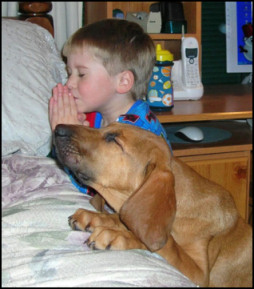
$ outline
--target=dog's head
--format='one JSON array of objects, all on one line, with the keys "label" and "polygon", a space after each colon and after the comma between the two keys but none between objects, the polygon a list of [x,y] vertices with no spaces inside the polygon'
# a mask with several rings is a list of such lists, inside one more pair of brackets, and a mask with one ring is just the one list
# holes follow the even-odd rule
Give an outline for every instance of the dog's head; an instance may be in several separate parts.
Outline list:
[{"label": "dog's head", "polygon": [[[170,167],[171,153],[167,144],[163,138],[150,132],[131,125],[118,123],[114,123],[105,128],[99,129],[95,129],[82,126],[70,125],[58,125],[55,130],[54,137],[54,141],[58,160],[65,166],[69,168],[81,182],[94,188],[109,204],[113,208],[120,213],[121,220],[152,250],[156,250],[162,247],[166,241],[169,228],[172,224],[175,212],[174,178],[171,172]],[[149,233],[153,229],[153,234]]]}]

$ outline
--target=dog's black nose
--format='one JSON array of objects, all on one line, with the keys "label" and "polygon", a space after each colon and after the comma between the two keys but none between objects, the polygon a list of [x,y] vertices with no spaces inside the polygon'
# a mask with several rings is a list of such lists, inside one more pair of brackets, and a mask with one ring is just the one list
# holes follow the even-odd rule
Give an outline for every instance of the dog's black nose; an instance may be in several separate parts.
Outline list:
[{"label": "dog's black nose", "polygon": [[72,135],[72,131],[70,127],[67,125],[62,124],[58,124],[55,129],[55,136],[66,137],[70,137]]}]

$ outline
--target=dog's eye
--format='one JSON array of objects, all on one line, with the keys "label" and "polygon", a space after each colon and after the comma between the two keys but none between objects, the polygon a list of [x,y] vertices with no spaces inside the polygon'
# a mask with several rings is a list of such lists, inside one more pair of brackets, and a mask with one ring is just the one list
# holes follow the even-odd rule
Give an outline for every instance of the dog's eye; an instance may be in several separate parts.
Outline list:
[{"label": "dog's eye", "polygon": [[105,137],[106,142],[114,142],[116,144],[123,150],[123,148],[121,144],[117,138],[119,135],[119,133],[107,133]]},{"label": "dog's eye", "polygon": [[116,133],[110,133],[106,134],[105,138],[106,142],[112,142],[112,141],[116,142],[116,137],[120,134]]}]

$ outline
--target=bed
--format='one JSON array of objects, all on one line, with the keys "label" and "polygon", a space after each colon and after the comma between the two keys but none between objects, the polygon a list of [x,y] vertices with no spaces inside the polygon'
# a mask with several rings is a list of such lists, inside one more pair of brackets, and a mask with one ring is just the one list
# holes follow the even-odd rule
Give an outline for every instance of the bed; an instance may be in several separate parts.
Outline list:
[{"label": "bed", "polygon": [[51,133],[48,118],[48,101],[51,95],[52,88],[59,82],[65,83],[67,76],[64,63],[56,47],[52,35],[45,29],[35,24],[18,20],[2,19],[2,287],[196,287],[193,283],[157,254],[142,250],[116,251],[95,251],[88,248],[84,242],[89,236],[88,232],[72,231],[68,224],[68,217],[79,207],[94,210],[89,201],[90,197],[81,193],[75,188],[66,174],[53,159],[47,157],[51,147]]}]

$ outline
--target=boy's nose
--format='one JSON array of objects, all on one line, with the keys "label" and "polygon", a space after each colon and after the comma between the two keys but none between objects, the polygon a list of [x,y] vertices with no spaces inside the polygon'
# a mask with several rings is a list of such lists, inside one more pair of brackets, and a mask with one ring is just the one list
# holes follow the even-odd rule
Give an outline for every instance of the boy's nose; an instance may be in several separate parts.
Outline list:
[{"label": "boy's nose", "polygon": [[67,81],[66,84],[66,85],[68,88],[70,90],[74,88],[75,88],[75,84],[74,79],[70,76]]}]

